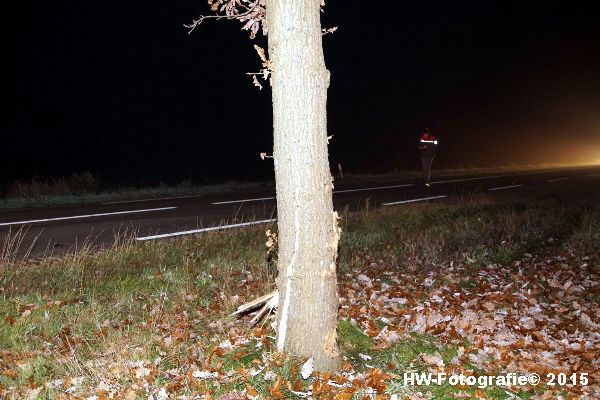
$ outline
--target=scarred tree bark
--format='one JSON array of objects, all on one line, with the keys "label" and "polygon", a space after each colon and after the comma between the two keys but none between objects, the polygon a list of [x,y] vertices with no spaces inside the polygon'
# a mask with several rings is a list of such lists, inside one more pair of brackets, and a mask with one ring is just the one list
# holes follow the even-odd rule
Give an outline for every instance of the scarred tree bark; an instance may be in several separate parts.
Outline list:
[{"label": "scarred tree bark", "polygon": [[277,197],[279,248],[277,285],[279,292],[277,349],[298,355],[313,357],[315,368],[322,370],[332,370],[339,367],[340,360],[336,342],[336,328],[338,303],[336,273],[337,248],[340,232],[332,201],[332,182],[328,159],[328,141],[326,123],[326,102],[330,75],[324,64],[319,0],[266,0],[266,14],[268,29],[269,55],[272,62],[272,87],[274,126],[274,156]]}]

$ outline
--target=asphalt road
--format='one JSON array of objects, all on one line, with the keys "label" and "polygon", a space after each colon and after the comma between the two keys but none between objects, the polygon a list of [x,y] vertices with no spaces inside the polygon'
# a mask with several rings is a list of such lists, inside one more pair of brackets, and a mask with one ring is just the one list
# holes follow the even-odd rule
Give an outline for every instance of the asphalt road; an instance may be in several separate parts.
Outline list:
[{"label": "asphalt road", "polygon": [[[0,245],[4,244],[3,248],[11,247],[11,252],[19,257],[37,257],[61,254],[78,247],[89,245],[96,247],[111,246],[120,235],[133,235],[139,240],[160,240],[164,237],[180,235],[187,231],[200,231],[217,227],[276,219],[274,192],[250,192],[244,193],[152,199],[40,209],[0,210]],[[334,191],[334,205],[336,209],[353,211],[370,207],[401,207],[414,202],[441,201],[460,203],[475,196],[486,195],[508,200],[529,199],[541,200],[547,199],[565,204],[575,204],[596,207],[600,205],[600,166],[592,167],[446,177],[437,177],[429,189],[416,179],[411,179],[348,185],[338,182]]]}]

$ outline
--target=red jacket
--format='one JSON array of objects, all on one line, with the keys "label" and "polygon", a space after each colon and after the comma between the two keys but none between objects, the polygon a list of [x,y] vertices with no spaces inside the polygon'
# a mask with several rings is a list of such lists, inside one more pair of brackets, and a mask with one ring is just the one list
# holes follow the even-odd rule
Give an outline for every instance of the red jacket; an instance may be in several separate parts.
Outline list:
[{"label": "red jacket", "polygon": [[427,132],[424,132],[420,137],[419,145],[419,149],[425,150],[426,149],[431,148],[435,148],[436,147],[438,143],[437,138],[433,135]]}]

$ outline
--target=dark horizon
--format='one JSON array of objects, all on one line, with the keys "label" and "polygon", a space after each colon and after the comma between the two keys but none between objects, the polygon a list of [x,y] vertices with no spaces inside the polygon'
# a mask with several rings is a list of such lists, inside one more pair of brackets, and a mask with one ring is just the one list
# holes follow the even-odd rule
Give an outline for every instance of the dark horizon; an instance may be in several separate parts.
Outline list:
[{"label": "dark horizon", "polygon": [[[272,125],[270,89],[256,90],[246,73],[260,69],[253,43],[266,47],[266,37],[251,41],[237,22],[207,21],[189,36],[183,24],[209,11],[205,1],[180,0],[166,4],[118,3],[87,4],[77,3],[15,5],[4,28],[7,53],[3,89],[6,119],[1,150],[0,184],[37,177],[50,178],[88,170],[108,184],[139,184],[174,183],[189,178],[197,182],[268,179],[273,176],[272,161],[262,161],[258,155],[272,149]],[[324,37],[325,60],[332,74],[328,105],[329,132],[334,136],[329,150],[332,167],[341,161],[346,171],[374,173],[419,167],[416,139],[421,130],[428,128],[441,139],[435,167],[488,166],[533,163],[600,161],[600,30],[595,11],[580,4],[503,2],[495,4],[426,2],[387,8],[383,5],[366,7],[363,0],[328,1],[323,16],[323,27],[339,26],[338,32]]]}]

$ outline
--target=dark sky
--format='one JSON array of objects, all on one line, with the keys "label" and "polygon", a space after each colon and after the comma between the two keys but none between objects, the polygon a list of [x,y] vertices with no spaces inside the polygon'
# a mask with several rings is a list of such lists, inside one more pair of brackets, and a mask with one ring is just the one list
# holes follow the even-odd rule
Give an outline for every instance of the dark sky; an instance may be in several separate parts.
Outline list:
[{"label": "dark sky", "polygon": [[[244,73],[259,70],[259,61],[248,37],[237,22],[207,21],[189,36],[183,24],[208,11],[205,0],[58,2],[15,2],[3,10],[2,139],[0,146],[0,183],[35,177],[46,178],[88,170],[109,184],[153,184],[160,181],[174,183],[190,177],[199,182],[229,179],[262,179],[272,177],[272,162],[259,160],[259,153],[272,148],[272,120],[269,88],[259,92]],[[412,2],[349,0],[328,0],[323,20],[324,27],[339,26],[337,33],[324,37],[326,63],[332,74],[328,110],[329,132],[335,135],[330,148],[332,165],[340,161],[348,171],[375,172],[418,167],[416,137],[426,126],[441,139],[436,166],[500,165],[530,162],[580,161],[600,159],[600,37],[599,10],[571,1],[424,1]],[[266,38],[258,38],[258,43],[265,48]]]}]

